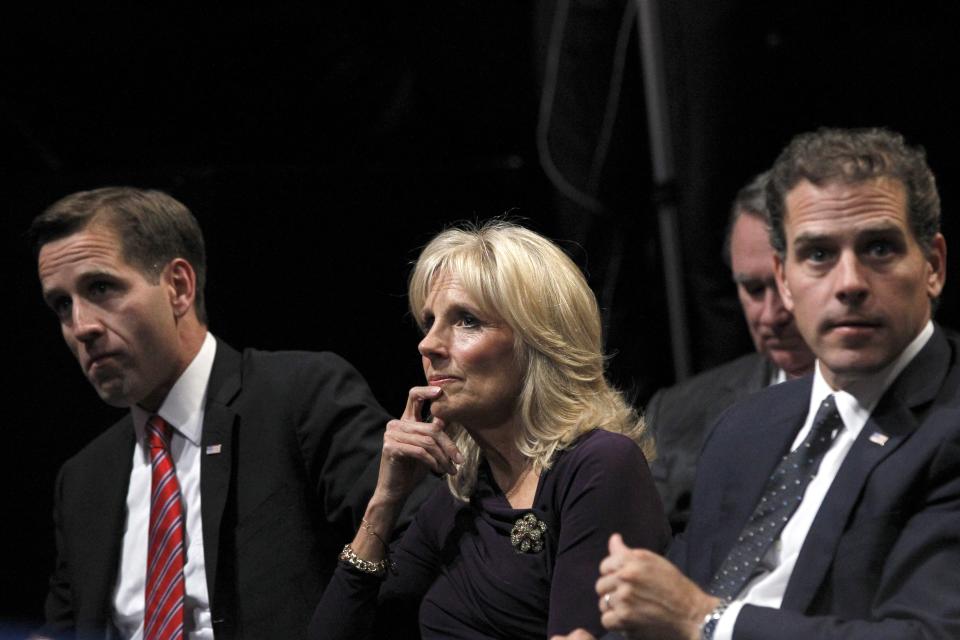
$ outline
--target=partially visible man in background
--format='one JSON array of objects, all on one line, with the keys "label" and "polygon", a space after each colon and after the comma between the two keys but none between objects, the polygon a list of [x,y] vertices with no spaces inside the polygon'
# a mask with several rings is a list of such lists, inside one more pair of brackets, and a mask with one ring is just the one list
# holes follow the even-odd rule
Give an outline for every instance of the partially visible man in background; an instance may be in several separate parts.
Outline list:
[{"label": "partially visible man in background", "polygon": [[709,429],[720,414],[736,401],[769,385],[806,374],[812,370],[814,357],[797,330],[792,314],[785,308],[777,290],[774,274],[774,251],[770,244],[768,232],[768,215],[765,192],[769,174],[765,172],[757,176],[738,192],[731,208],[724,245],[724,257],[730,267],[755,351],[705,372],[680,384],[657,392],[646,406],[645,417],[656,438],[657,454],[651,468],[674,534],[683,531],[689,518],[691,493],[699,454]]}]

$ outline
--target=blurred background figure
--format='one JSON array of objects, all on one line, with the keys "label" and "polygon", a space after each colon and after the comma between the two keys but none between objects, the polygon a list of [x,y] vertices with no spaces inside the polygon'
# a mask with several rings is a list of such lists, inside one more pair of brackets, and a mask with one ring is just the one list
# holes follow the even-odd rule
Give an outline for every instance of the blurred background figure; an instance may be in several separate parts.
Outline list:
[{"label": "blurred background figure", "polygon": [[815,358],[798,331],[793,316],[784,306],[777,289],[774,273],[774,252],[769,239],[769,217],[766,202],[767,172],[757,176],[738,193],[731,208],[724,245],[724,256],[732,272],[743,314],[756,351],[700,374],[680,384],[657,392],[647,405],[644,415],[655,436],[657,456],[651,467],[674,533],[682,532],[689,517],[690,499],[698,457],[704,441],[716,418],[734,402],[769,385],[806,374],[812,370]]}]

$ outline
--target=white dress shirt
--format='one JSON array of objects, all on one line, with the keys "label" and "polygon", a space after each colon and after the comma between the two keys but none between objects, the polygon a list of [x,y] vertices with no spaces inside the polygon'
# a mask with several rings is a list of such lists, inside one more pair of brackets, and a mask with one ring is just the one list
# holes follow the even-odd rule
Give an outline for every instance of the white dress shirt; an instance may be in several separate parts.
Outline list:
[{"label": "white dress shirt", "polygon": [[766,570],[748,583],[720,618],[713,636],[715,640],[731,640],[736,619],[744,604],[779,608],[803,544],[824,499],[853,444],[882,396],[896,378],[924,346],[933,334],[933,324],[929,321],[926,326],[896,359],[885,367],[839,391],[833,390],[823,377],[819,360],[816,365],[807,417],[791,446],[791,451],[801,444],[811,429],[814,418],[822,402],[832,393],[843,424],[823,458],[818,471],[807,487],[801,503],[783,529],[778,540],[768,550],[761,563]]},{"label": "white dress shirt", "polygon": [[781,368],[778,367],[771,375],[768,386],[772,386],[783,382],[787,380],[786,372]]},{"label": "white dress shirt", "polygon": [[[207,389],[216,350],[216,341],[208,331],[199,352],[171,389],[156,413],[172,426],[171,453],[180,487],[186,518],[185,540],[186,562],[184,569],[186,599],[185,606],[185,628],[190,639],[213,639],[205,570],[201,514],[200,476],[201,438]],[[112,618],[122,637],[134,640],[142,640],[145,602],[145,590],[152,467],[148,448],[145,444],[145,424],[152,414],[135,405],[131,410],[136,436],[132,468],[126,503],[126,517],[118,577],[114,588]]]}]

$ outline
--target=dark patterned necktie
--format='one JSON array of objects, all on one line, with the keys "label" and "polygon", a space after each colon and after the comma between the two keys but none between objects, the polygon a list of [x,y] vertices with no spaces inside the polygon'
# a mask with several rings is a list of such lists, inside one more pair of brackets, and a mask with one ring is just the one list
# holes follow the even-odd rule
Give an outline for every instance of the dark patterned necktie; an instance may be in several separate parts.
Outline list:
[{"label": "dark patterned necktie", "polygon": [[769,548],[778,537],[801,501],[808,484],[816,472],[824,455],[832,443],[835,431],[844,425],[836,408],[834,396],[830,395],[825,399],[817,413],[809,433],[799,447],[785,455],[770,477],[760,500],[738,539],[708,587],[708,591],[717,597],[728,599],[736,597],[747,583],[758,574],[761,561]]},{"label": "dark patterned necktie", "polygon": [[180,489],[170,451],[171,426],[158,416],[153,416],[148,421],[146,431],[152,466],[152,480],[145,597],[144,640],[181,640],[184,636],[184,604],[185,590],[183,570],[185,562],[183,508]]}]

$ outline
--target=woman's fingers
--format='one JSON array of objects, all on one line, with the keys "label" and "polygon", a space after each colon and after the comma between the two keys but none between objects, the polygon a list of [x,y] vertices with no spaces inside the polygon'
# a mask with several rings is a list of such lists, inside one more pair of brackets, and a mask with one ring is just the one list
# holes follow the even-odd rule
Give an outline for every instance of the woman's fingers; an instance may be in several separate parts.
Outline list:
[{"label": "woman's fingers", "polygon": [[[426,464],[436,472],[453,474],[457,472],[456,464],[462,464],[463,458],[453,441],[444,431],[446,425],[441,419],[435,419],[431,422],[424,422],[424,408],[426,403],[437,398],[443,391],[441,387],[433,386],[412,387],[408,394],[407,403],[400,420],[388,423],[388,434],[408,434],[404,436],[398,435],[405,444],[422,447],[428,452],[430,460]],[[422,456],[412,456],[418,459],[423,460]]]},{"label": "woman's fingers", "polygon": [[425,403],[438,397],[442,391],[441,387],[432,386],[412,387],[408,394],[406,406],[402,415],[401,420],[409,422],[423,422],[423,408]]},{"label": "woman's fingers", "polygon": [[431,425],[437,428],[436,437],[437,441],[440,445],[447,457],[456,464],[463,464],[464,460],[462,455],[456,445],[446,432],[446,425],[440,418],[435,418]]},{"label": "woman's fingers", "polygon": [[395,451],[403,458],[408,459],[417,460],[436,473],[440,474],[448,472],[447,466],[442,463],[437,457],[422,447],[416,445],[398,442],[394,444]]},{"label": "woman's fingers", "polygon": [[384,441],[385,452],[389,457],[391,454],[414,458],[423,462],[435,472],[455,474],[457,470],[455,463],[463,459],[453,442],[442,430],[442,424],[432,423],[409,422],[401,420],[392,420],[387,425]]}]

